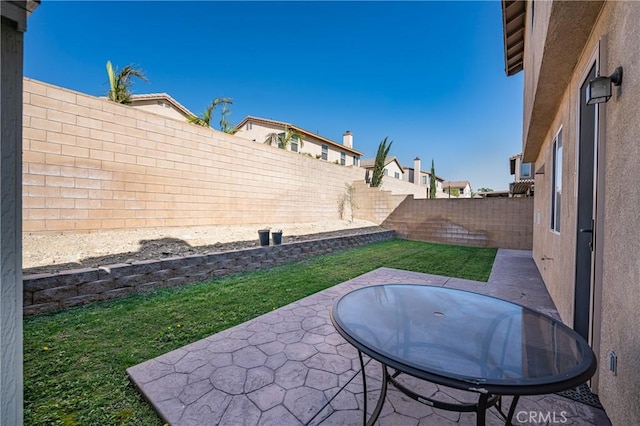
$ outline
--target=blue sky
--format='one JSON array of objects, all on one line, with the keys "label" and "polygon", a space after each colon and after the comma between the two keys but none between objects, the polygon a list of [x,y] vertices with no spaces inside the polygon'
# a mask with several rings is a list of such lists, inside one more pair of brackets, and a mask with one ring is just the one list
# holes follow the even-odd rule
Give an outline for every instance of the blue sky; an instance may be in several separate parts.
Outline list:
[{"label": "blue sky", "polygon": [[374,157],[379,142],[386,136],[394,141],[391,153],[410,168],[416,155],[422,159],[423,170],[428,170],[433,157],[438,175],[448,180],[469,180],[474,190],[483,187],[507,190],[509,181],[508,157],[521,151],[522,113],[522,74],[507,78],[504,71],[500,1],[452,2],[216,2],[122,1],[100,2],[55,1],[45,0],[30,18],[25,39],[25,76],[93,95],[105,96],[107,90],[105,64],[107,60],[120,67],[132,63],[144,71],[150,82],[135,82],[132,93],[167,92],[194,113],[201,113],[214,97],[233,98],[231,121],[235,123],[250,115],[288,122],[339,142],[347,129],[354,133],[354,148],[365,153],[363,158]]}]

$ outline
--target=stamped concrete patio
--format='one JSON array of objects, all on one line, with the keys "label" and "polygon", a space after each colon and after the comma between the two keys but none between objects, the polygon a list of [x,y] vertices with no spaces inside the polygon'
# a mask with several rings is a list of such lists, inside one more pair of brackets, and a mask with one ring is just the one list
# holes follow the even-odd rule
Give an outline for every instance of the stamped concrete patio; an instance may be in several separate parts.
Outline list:
[{"label": "stamped concrete patio", "polygon": [[[351,290],[368,285],[388,283],[409,283],[441,286],[473,291],[506,299],[536,309],[558,319],[558,314],[531,257],[531,251],[500,250],[487,283],[383,268],[378,269],[308,297],[247,322],[128,369],[130,378],[163,419],[173,426],[199,425],[362,425],[363,393],[357,351],[336,332],[330,321],[330,311],[335,299]],[[557,395],[522,397],[516,412],[515,424],[561,423],[567,425],[606,425],[611,424],[604,411]],[[434,409],[409,399],[391,386],[378,423],[382,425],[475,425],[475,414],[463,414]],[[470,394],[416,380],[414,384],[423,394],[447,401],[470,401]],[[380,365],[369,359],[366,369],[369,388],[368,411],[372,410],[378,397],[380,382]],[[494,410],[490,409],[487,416],[487,425],[504,424]]]}]

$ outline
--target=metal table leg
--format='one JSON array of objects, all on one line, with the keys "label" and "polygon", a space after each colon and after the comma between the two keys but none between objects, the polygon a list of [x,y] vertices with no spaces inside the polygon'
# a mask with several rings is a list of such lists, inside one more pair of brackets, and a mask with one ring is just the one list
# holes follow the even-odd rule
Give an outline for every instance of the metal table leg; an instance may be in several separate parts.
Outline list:
[{"label": "metal table leg", "polygon": [[358,351],[359,361],[360,361],[364,392],[363,395],[364,399],[363,404],[363,426],[373,426],[377,420],[381,412],[386,396],[388,384],[388,374],[384,363],[382,366],[382,385],[379,398],[372,414],[367,422],[367,405],[368,407],[367,384],[365,366],[363,361],[362,352]]}]

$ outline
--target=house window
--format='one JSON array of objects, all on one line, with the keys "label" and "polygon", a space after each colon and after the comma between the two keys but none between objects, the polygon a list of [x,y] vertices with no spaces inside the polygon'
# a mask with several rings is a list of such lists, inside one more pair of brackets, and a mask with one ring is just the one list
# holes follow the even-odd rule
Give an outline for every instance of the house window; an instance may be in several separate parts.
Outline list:
[{"label": "house window", "polygon": [[562,134],[560,130],[554,140],[552,146],[552,176],[551,217],[551,229],[556,232],[560,232],[561,203],[562,183]]},{"label": "house window", "polygon": [[321,155],[322,160],[328,160],[328,146],[323,144],[322,147],[322,157]]},{"label": "house window", "polygon": [[296,152],[298,152],[299,142],[299,141],[297,136],[293,136],[291,140],[291,151]]},{"label": "house window", "polygon": [[388,171],[389,173],[388,169],[383,169],[383,173],[385,176],[388,175]]},{"label": "house window", "polygon": [[394,176],[396,179],[400,179],[400,174],[399,172],[395,172],[394,175]]},{"label": "house window", "polygon": [[345,152],[341,152],[340,155],[340,163],[341,165],[345,165],[346,163],[346,154]]},{"label": "house window", "polygon": [[532,168],[532,163],[522,163],[520,169],[520,179],[528,179],[532,178],[531,170]]},{"label": "house window", "polygon": [[421,177],[421,181],[422,185],[427,185],[427,177],[428,176],[424,175],[422,176]]},{"label": "house window", "polygon": [[247,123],[246,125],[246,129],[247,131],[252,130],[252,123]]},{"label": "house window", "polygon": [[358,156],[354,155],[353,158],[353,164],[354,166],[358,166],[359,164],[359,160]]},{"label": "house window", "polygon": [[283,141],[285,137],[285,133],[283,132],[278,134],[278,148],[283,148]]}]

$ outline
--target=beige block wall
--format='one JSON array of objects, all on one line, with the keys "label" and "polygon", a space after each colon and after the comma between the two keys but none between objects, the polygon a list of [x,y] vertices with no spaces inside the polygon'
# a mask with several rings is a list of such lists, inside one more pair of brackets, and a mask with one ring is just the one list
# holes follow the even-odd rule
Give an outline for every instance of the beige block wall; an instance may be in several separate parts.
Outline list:
[{"label": "beige block wall", "polygon": [[386,191],[390,191],[395,194],[404,195],[412,195],[416,198],[421,198],[423,199],[428,197],[428,187],[418,185],[402,180],[397,179],[392,176],[387,175],[383,177],[381,185],[381,189]]},{"label": "beige block wall", "polygon": [[399,237],[416,240],[475,246],[520,249],[530,250],[532,246],[532,232],[533,198],[442,199],[416,199],[410,195],[395,195],[391,192],[376,188],[371,188],[359,181],[356,186],[356,204],[355,217],[380,224],[387,229],[393,229]]},{"label": "beige block wall", "polygon": [[387,229],[394,229],[399,237],[415,240],[474,246],[530,250],[532,246],[532,223],[533,199],[527,198],[450,199],[420,200],[407,197],[389,216],[382,224]]},{"label": "beige block wall", "polygon": [[[579,89],[584,74],[590,67],[600,39],[604,36],[602,54],[609,59],[601,65],[601,74],[608,75],[618,66],[624,66],[624,79],[620,89],[613,88],[614,95],[607,103],[600,106],[601,122],[599,147],[603,158],[599,165],[598,206],[595,278],[601,281],[601,309],[596,308],[595,316],[601,315],[596,325],[595,348],[599,366],[593,385],[614,425],[636,424],[640,416],[640,323],[638,315],[640,307],[640,263],[635,254],[639,248],[640,216],[637,209],[640,204],[640,192],[633,189],[640,180],[640,119],[640,106],[637,101],[640,97],[640,32],[640,3],[611,1],[605,4],[581,55],[535,164],[536,171],[545,164],[545,175],[536,175],[535,211],[541,220],[534,227],[534,258],[563,320],[571,325],[573,318],[576,238],[577,140]],[[561,217],[561,234],[550,232],[551,142],[560,125],[563,130],[563,211]],[[618,355],[618,370],[615,376],[609,369],[608,354],[613,351]]]},{"label": "beige block wall", "polygon": [[[24,79],[24,168],[23,173],[24,233],[76,232],[147,227],[238,224],[268,225],[275,221],[307,222],[339,218],[338,201],[344,193],[347,184],[364,178],[362,169],[331,164],[205,128],[30,79]],[[322,185],[318,185],[318,176],[322,176]]]},{"label": "beige block wall", "polygon": [[379,188],[375,188],[369,187],[369,185],[362,181],[354,182],[355,190],[355,206],[354,217],[358,219],[367,220],[381,225],[397,207],[406,199],[411,196],[404,194],[394,194],[390,191],[386,191]]}]

